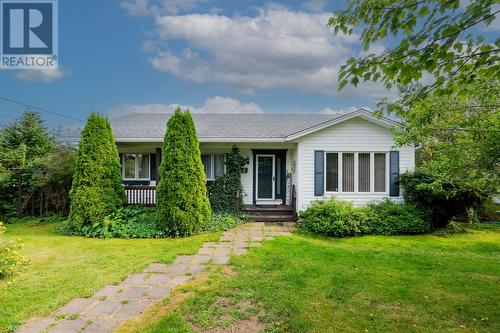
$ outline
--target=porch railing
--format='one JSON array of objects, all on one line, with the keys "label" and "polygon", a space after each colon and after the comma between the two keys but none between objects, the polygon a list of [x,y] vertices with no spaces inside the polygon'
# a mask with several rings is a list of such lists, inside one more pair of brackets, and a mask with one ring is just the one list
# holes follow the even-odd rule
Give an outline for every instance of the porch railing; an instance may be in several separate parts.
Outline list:
[{"label": "porch railing", "polygon": [[155,206],[156,204],[156,186],[136,185],[125,185],[126,199],[126,205],[134,205]]}]

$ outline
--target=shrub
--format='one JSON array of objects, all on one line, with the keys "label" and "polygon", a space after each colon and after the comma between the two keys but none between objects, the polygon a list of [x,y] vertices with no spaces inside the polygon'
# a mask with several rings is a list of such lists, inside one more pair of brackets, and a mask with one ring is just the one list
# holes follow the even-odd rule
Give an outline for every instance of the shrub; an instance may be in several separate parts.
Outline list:
[{"label": "shrub", "polygon": [[76,151],[73,147],[59,147],[52,152],[38,161],[41,168],[46,169],[45,173],[39,175],[36,179],[36,186],[44,191],[46,197],[46,201],[47,208],[52,212],[64,215],[67,215],[69,210],[69,193],[71,189],[75,163]]},{"label": "shrub", "polygon": [[[29,262],[17,251],[22,248],[22,245],[17,244],[13,241],[9,240],[7,241],[0,241],[0,279],[3,279],[16,273],[21,268]],[[0,236],[4,233],[6,229],[0,221]]]},{"label": "shrub", "polygon": [[299,217],[300,220],[299,227],[304,230],[328,236],[342,237],[358,235],[362,233],[359,220],[355,218],[355,209],[351,202],[336,200],[332,200],[330,201],[317,201],[311,204],[311,205],[307,210],[300,212]]},{"label": "shrub", "polygon": [[163,146],[163,154],[160,169],[160,179],[157,189],[157,220],[160,226],[171,236],[188,236],[199,232],[211,217],[210,203],[206,195],[206,178],[200,152],[198,139],[192,118],[188,111],[182,113],[178,107],[168,123]]},{"label": "shrub", "polygon": [[489,196],[480,189],[465,186],[450,182],[443,182],[437,177],[427,173],[416,171],[416,172],[404,174],[401,178],[401,185],[405,188],[404,195],[406,201],[415,204],[418,209],[427,216],[430,220],[434,228],[446,228],[452,219],[457,216],[468,213],[472,209],[476,211]]},{"label": "shrub", "polygon": [[243,207],[243,187],[241,181],[241,175],[243,172],[243,168],[248,164],[249,159],[241,155],[239,148],[234,144],[231,151],[226,158],[226,173],[222,176],[207,184],[207,190],[212,210],[218,213],[236,213],[236,201],[237,192],[240,191],[239,205],[241,210]]},{"label": "shrub", "polygon": [[[34,162],[48,154],[54,149],[55,145],[54,137],[49,131],[38,113],[26,111],[20,117],[5,127],[0,129],[0,215],[7,215],[14,216],[16,212],[18,198],[18,182],[20,179],[23,191],[21,203],[24,203],[26,199],[36,188],[36,183],[33,178],[33,173],[23,173],[18,179],[18,174],[11,169],[20,168],[39,168]],[[19,206],[25,208],[24,204]]]},{"label": "shrub", "polygon": [[127,207],[125,208],[120,208],[115,212],[98,221],[91,225],[84,226],[82,229],[82,235],[87,237],[98,238],[160,238],[165,236],[165,232],[156,224],[156,213],[154,208],[133,207]]},{"label": "shrub", "polygon": [[360,218],[363,225],[367,233],[371,234],[384,235],[420,234],[421,233],[425,233],[430,231],[430,225],[420,215],[415,206],[407,203],[399,204],[388,199],[376,204],[371,204],[360,209],[364,212]]},{"label": "shrub", "polygon": [[420,217],[419,213],[413,205],[407,204],[399,204],[388,200],[359,207],[354,207],[351,202],[336,200],[320,201],[315,202],[306,210],[299,213],[299,228],[308,231],[329,236],[341,237],[354,236],[365,234],[387,235],[410,234],[416,234],[428,232],[430,228],[428,223]]},{"label": "shrub", "polygon": [[212,217],[209,221],[203,228],[204,231],[224,231],[229,230],[235,227],[248,221],[244,216],[236,216],[232,214],[221,213],[217,214],[217,213],[212,215]]},{"label": "shrub", "polygon": [[119,157],[109,121],[93,113],[89,117],[85,127],[81,134],[81,139],[76,159],[75,168],[70,196],[71,201],[69,219],[73,228],[77,231],[87,225],[92,225],[99,222],[106,216],[112,213],[119,207],[123,205],[125,198],[125,194],[121,179],[121,170]]}]

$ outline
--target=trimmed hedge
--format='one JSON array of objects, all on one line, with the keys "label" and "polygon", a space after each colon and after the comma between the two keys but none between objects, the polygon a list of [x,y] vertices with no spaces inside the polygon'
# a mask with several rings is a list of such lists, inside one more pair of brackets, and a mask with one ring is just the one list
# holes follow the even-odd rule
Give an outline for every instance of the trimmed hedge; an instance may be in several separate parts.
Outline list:
[{"label": "trimmed hedge", "polygon": [[414,205],[396,203],[387,199],[379,203],[370,204],[366,206],[358,207],[354,207],[350,202],[338,200],[322,201],[317,201],[311,204],[309,208],[299,213],[299,228],[308,231],[328,236],[341,237],[357,236],[365,234],[386,235],[415,234],[425,233],[430,231],[430,225],[419,214]]},{"label": "trimmed hedge", "polygon": [[157,222],[168,235],[176,237],[192,235],[200,231],[209,220],[211,216],[210,204],[206,194],[206,178],[202,162],[197,135],[193,121],[189,111],[183,112],[178,107],[168,123],[163,146],[163,154],[159,172],[160,180],[157,189]]},{"label": "trimmed hedge", "polygon": [[81,134],[81,139],[76,159],[75,168],[70,196],[71,201],[69,219],[72,228],[79,231],[85,226],[98,222],[111,213],[115,212],[117,208],[122,206],[125,200],[125,192],[121,180],[121,167],[118,153],[109,121],[93,112],[88,119],[87,123]]}]

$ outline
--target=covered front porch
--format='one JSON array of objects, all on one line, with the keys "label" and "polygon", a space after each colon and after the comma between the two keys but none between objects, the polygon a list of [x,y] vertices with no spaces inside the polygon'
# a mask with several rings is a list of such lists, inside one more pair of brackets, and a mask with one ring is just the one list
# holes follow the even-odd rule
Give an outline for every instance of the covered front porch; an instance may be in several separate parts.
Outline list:
[{"label": "covered front porch", "polygon": [[[249,158],[249,162],[241,179],[244,190],[241,194],[245,207],[245,211],[257,220],[263,220],[259,217],[270,216],[295,216],[295,188],[297,156],[295,143],[237,143],[242,155]],[[156,185],[159,181],[159,169],[162,153],[160,144],[146,143],[119,143],[118,148],[122,165],[122,178],[126,188],[127,204],[139,204],[152,206],[156,205]],[[225,173],[225,163],[226,155],[231,149],[233,143],[222,143],[218,142],[210,143],[200,142],[201,156],[208,183]]]}]

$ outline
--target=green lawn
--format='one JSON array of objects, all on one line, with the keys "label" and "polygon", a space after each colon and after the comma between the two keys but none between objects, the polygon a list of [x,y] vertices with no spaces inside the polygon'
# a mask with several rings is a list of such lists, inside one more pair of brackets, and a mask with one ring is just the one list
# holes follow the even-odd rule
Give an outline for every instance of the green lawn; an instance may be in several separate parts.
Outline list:
[{"label": "green lawn", "polygon": [[135,240],[126,240],[116,239],[106,240],[59,236],[55,232],[56,224],[41,224],[32,222],[7,225],[7,234],[0,237],[18,238],[20,243],[25,244],[22,253],[33,262],[24,269],[22,273],[7,280],[0,281],[0,332],[11,331],[25,320],[33,316],[46,316],[76,296],[89,296],[104,285],[119,282],[132,272],[142,271],[149,262],[171,262],[177,254],[195,253],[203,242],[219,239],[218,234],[212,233],[181,239]]},{"label": "green lawn", "polygon": [[157,309],[123,331],[158,332],[190,332],[193,327],[205,329],[216,328],[218,332],[235,324],[252,325],[252,318],[264,324],[268,332],[500,332],[500,227],[478,228],[466,234],[443,236],[432,235],[388,237],[380,236],[340,239],[318,237],[305,234],[297,234],[289,238],[279,238],[260,247],[251,249],[250,254],[232,259],[234,274],[223,274],[220,269],[205,280],[177,291],[189,296],[176,307],[167,302],[162,306],[171,310]]}]

